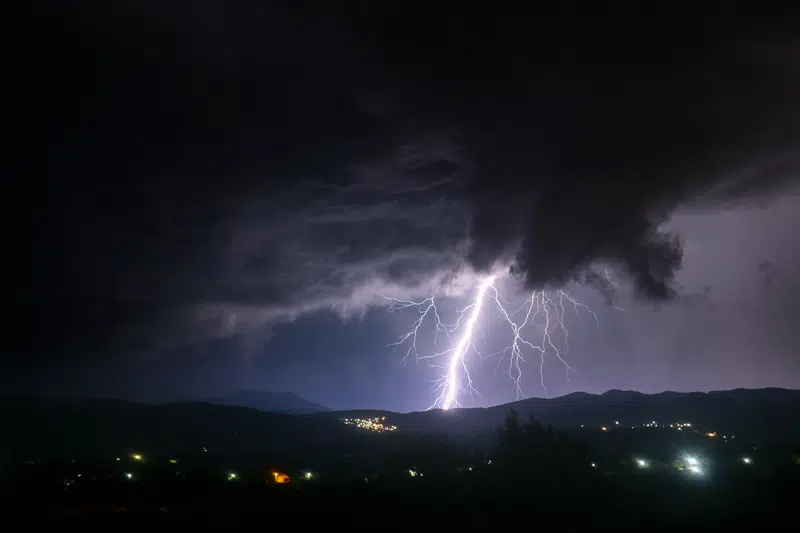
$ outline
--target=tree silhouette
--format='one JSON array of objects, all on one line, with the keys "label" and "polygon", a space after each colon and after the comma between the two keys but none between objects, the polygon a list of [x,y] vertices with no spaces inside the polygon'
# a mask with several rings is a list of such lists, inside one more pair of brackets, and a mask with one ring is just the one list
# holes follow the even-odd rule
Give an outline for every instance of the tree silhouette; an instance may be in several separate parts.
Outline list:
[{"label": "tree silhouette", "polygon": [[534,474],[556,476],[566,471],[573,472],[585,469],[588,464],[590,452],[589,447],[584,443],[574,441],[558,433],[549,425],[545,427],[532,416],[524,425],[520,425],[519,416],[512,408],[508,413],[503,426],[499,431],[498,460],[506,474],[513,477],[526,476]]}]

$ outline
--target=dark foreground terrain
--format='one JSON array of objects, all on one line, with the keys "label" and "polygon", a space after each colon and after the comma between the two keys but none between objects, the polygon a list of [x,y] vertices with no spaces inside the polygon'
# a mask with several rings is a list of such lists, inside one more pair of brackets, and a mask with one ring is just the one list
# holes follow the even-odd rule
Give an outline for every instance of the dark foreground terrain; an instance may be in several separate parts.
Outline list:
[{"label": "dark foreground terrain", "polygon": [[571,397],[494,409],[408,414],[363,412],[286,415],[205,403],[150,406],[111,401],[67,402],[4,402],[0,414],[0,501],[6,516],[18,516],[27,521],[94,521],[117,523],[164,521],[201,526],[238,521],[270,527],[323,528],[312,514],[348,515],[329,524],[334,527],[395,530],[398,526],[428,529],[493,530],[511,526],[673,531],[679,528],[757,527],[790,526],[800,497],[800,442],[797,437],[796,391],[723,392],[717,395],[641,397],[619,392],[595,397]]},{"label": "dark foreground terrain", "polygon": [[505,470],[495,473],[484,467],[447,478],[374,479],[367,481],[273,484],[244,480],[240,483],[215,484],[196,480],[178,485],[156,480],[112,486],[78,487],[71,491],[46,490],[31,486],[4,486],[12,513],[44,520],[121,520],[152,519],[187,522],[216,519],[229,521],[245,518],[280,519],[301,527],[312,513],[351,514],[354,525],[390,527],[411,521],[423,526],[446,518],[474,528],[505,521],[528,525],[545,524],[570,528],[580,526],[621,529],[670,530],[676,527],[762,526],[790,524],[800,487],[798,476],[778,472],[768,475],[728,474],[700,480],[665,473],[649,475],[613,475],[587,472],[559,475],[549,472],[518,474]]}]

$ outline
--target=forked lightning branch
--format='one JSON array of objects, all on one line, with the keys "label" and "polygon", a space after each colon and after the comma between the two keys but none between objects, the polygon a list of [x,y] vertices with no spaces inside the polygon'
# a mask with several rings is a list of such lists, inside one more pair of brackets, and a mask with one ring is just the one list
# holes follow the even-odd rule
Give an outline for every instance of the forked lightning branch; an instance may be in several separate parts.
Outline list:
[{"label": "forked lightning branch", "polygon": [[[426,361],[430,366],[442,369],[442,375],[435,383],[436,399],[428,409],[438,408],[447,409],[460,406],[459,397],[461,393],[475,391],[469,368],[469,361],[472,355],[484,358],[498,357],[498,367],[506,365],[518,399],[525,397],[522,385],[523,367],[530,356],[538,357],[540,382],[542,389],[547,397],[544,372],[545,359],[552,356],[564,367],[567,377],[572,369],[566,360],[569,338],[566,317],[568,311],[579,319],[581,312],[588,313],[599,326],[598,317],[589,307],[573,298],[566,290],[533,291],[523,304],[513,311],[507,309],[508,303],[497,289],[498,276],[491,274],[480,283],[471,303],[458,311],[450,323],[443,319],[437,306],[438,287],[430,297],[418,301],[404,300],[383,296],[390,302],[389,311],[414,310],[419,315],[406,332],[389,346],[406,348],[403,361],[412,356],[418,361]],[[482,316],[488,314],[492,307],[498,312],[501,322],[509,327],[510,342],[503,350],[483,355],[474,341]],[[421,353],[417,350],[419,337],[431,322],[433,327],[433,345],[439,344],[442,336],[446,339],[447,349],[433,353]]]}]

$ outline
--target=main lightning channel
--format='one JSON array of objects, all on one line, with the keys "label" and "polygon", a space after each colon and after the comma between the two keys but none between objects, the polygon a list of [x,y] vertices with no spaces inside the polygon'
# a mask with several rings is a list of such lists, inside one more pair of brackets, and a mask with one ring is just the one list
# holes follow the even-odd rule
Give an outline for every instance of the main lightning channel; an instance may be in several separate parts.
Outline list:
[{"label": "main lightning channel", "polygon": [[[523,350],[538,352],[540,381],[544,394],[548,396],[543,373],[546,354],[552,354],[565,368],[567,380],[572,369],[565,359],[568,349],[569,331],[566,326],[565,313],[568,306],[574,310],[576,318],[580,319],[580,311],[590,314],[599,327],[598,316],[587,306],[574,298],[565,290],[546,291],[534,290],[519,308],[509,312],[506,308],[508,304],[495,285],[499,275],[490,275],[482,280],[472,303],[460,310],[453,324],[445,323],[440,316],[437,304],[438,288],[434,288],[433,295],[420,301],[403,300],[384,296],[389,302],[389,312],[414,309],[420,314],[408,331],[395,342],[388,345],[396,348],[407,345],[404,361],[413,353],[417,361],[428,359],[430,366],[444,370],[443,374],[435,383],[434,390],[440,392],[429,409],[437,407],[448,409],[459,407],[458,396],[461,390],[478,392],[473,386],[467,362],[467,353],[471,350],[484,359],[473,340],[486,300],[490,298],[495,304],[503,322],[507,324],[511,333],[511,343],[503,349],[485,357],[499,356],[497,367],[508,357],[508,374],[514,384],[517,399],[525,398],[522,386],[522,366],[526,361]],[[417,350],[417,341],[424,324],[431,320],[434,326],[433,339],[435,345],[440,334],[445,334],[451,347],[437,353],[421,356]],[[437,363],[438,359],[448,357],[445,363]],[[460,333],[458,340],[454,339],[456,331]],[[557,334],[559,341],[554,340]]]},{"label": "main lightning channel", "polygon": [[468,380],[470,381],[464,358],[466,352],[472,341],[472,337],[474,329],[481,312],[486,293],[492,286],[497,276],[490,276],[481,284],[470,316],[465,327],[465,331],[460,340],[450,360],[445,386],[445,392],[441,404],[443,409],[450,409],[455,403],[459,385],[459,380],[458,371],[459,365],[463,368]]}]

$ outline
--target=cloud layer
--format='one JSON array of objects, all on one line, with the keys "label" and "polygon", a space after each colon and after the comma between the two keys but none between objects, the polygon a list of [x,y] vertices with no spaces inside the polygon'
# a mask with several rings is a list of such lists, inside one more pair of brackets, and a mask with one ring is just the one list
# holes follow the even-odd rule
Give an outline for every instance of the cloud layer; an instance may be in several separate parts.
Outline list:
[{"label": "cloud layer", "polygon": [[406,2],[396,8],[316,5],[314,18],[248,1],[229,6],[200,1],[179,10],[159,2],[140,2],[134,14],[103,3],[79,2],[42,15],[33,123],[41,149],[30,169],[40,185],[32,197],[33,288],[24,308],[38,328],[36,340],[19,349],[105,351],[118,346],[151,351],[210,336],[227,336],[325,308],[350,317],[379,302],[383,291],[410,297],[442,282],[458,290],[473,273],[507,265],[533,289],[593,278],[594,265],[613,266],[646,299],[667,300],[682,256],[680,238],[662,230],[672,211],[689,202],[704,206],[772,194],[794,178],[791,162],[797,160],[800,80],[795,37],[751,13],[724,20],[665,13],[630,26],[628,17],[570,16],[554,13],[536,17],[419,10]]}]

